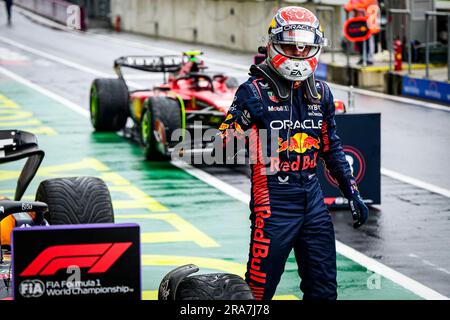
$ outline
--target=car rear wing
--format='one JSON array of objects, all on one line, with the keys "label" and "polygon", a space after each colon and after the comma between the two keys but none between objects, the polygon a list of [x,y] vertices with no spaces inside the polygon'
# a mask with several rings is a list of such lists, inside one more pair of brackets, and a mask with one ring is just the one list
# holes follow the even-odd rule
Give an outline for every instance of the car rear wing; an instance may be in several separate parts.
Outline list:
[{"label": "car rear wing", "polygon": [[124,56],[119,58],[114,61],[114,69],[119,78],[123,79],[122,68],[124,67],[142,71],[151,72],[157,72],[164,73],[164,82],[166,82],[166,76],[165,76],[167,72],[176,72],[181,69],[183,60],[183,56],[179,55],[170,55],[160,56],[154,55],[156,56]]}]

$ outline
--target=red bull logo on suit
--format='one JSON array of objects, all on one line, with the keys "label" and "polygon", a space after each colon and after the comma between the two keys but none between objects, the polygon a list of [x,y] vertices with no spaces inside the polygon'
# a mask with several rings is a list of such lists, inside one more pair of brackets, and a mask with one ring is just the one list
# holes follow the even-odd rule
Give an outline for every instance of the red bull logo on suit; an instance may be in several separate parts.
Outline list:
[{"label": "red bull logo on suit", "polygon": [[320,149],[320,140],[318,137],[317,139],[310,136],[305,133],[297,133],[284,142],[282,138],[278,138],[279,149],[278,147],[277,152],[281,152],[287,150],[292,152],[303,153],[313,148]]},{"label": "red bull logo on suit", "polygon": [[[312,156],[308,154],[302,155],[298,155],[296,161],[281,161],[279,157],[270,157],[270,172],[284,172],[305,170],[314,168],[317,166],[318,152],[317,150]],[[278,139],[279,148],[277,150],[278,153],[286,151],[302,154],[314,148],[315,149],[320,150],[320,139],[312,137],[304,133],[297,133],[285,141],[281,138]]]}]

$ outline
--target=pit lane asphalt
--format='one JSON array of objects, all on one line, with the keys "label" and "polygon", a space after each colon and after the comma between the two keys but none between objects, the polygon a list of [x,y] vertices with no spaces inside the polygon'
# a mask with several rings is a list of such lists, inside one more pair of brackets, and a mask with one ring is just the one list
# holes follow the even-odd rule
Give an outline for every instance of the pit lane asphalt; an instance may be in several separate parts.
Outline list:
[{"label": "pit lane asphalt", "polygon": [[[183,50],[202,48],[208,57],[228,64],[224,65],[208,61],[211,70],[233,75],[243,82],[247,73],[241,68],[229,64],[249,65],[252,55],[235,53],[225,50],[164,40],[156,40],[129,34],[110,34],[103,30],[96,30],[97,35],[68,33],[39,25],[16,13],[14,17],[14,25],[10,28],[0,24],[0,47],[11,53],[20,53],[24,59],[14,57],[2,66],[53,92],[87,108],[89,98],[88,94],[91,81],[100,74],[112,75],[112,62],[117,56],[135,54],[174,54]],[[450,203],[449,198],[382,176],[382,205],[371,211],[371,216],[366,226],[356,231],[352,229],[349,212],[339,211],[333,213],[338,240],[414,279],[446,295],[450,296],[450,253],[448,249],[448,238],[450,234]],[[382,166],[450,190],[450,177],[447,167],[450,153],[449,148],[450,129],[448,125],[450,117],[450,112],[427,109],[373,97],[355,95],[357,112],[382,112]],[[250,189],[248,178],[238,170],[211,167],[204,170],[246,192]],[[85,67],[84,71],[32,52],[28,48],[39,50]],[[335,97],[346,100],[347,95],[344,91],[334,90]],[[129,43],[125,45],[123,41],[131,41],[146,44],[154,50]],[[148,83],[157,83],[158,76],[150,75]],[[4,12],[0,11],[0,21],[4,21]],[[14,45],[6,43],[4,39],[15,41]],[[27,46],[20,50],[15,43]],[[148,84],[140,78],[139,84]],[[138,81],[134,72],[133,82]]]}]

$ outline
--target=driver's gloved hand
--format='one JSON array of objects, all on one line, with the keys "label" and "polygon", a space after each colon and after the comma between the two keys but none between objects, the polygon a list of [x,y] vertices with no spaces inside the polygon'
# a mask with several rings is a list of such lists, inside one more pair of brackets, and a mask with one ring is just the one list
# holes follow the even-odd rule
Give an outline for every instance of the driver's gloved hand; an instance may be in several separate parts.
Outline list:
[{"label": "driver's gloved hand", "polygon": [[244,109],[248,111],[250,114],[252,121],[256,122],[257,121],[261,119],[263,115],[263,108],[262,103],[259,99],[255,97],[252,97],[245,101],[243,105]]},{"label": "driver's gloved hand", "polygon": [[359,193],[360,192],[355,192],[348,198],[350,210],[351,210],[352,216],[354,221],[353,226],[355,229],[358,228],[365,223],[368,218],[369,212],[368,208],[361,197]]}]

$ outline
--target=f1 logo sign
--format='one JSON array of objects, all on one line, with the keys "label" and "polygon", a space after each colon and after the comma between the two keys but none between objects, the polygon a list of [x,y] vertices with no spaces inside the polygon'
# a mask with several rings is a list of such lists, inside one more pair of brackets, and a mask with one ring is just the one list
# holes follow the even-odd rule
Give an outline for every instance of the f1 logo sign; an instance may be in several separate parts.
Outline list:
[{"label": "f1 logo sign", "polygon": [[29,228],[14,228],[12,235],[12,253],[14,257],[12,267],[12,279],[14,300],[23,300],[36,299],[43,300],[71,300],[75,298],[103,299],[112,297],[129,300],[139,300],[141,296],[140,232],[138,224],[95,224],[50,226]]},{"label": "f1 logo sign", "polygon": [[90,268],[87,273],[105,273],[125,252],[132,244],[132,242],[119,242],[117,243],[102,243],[74,245],[60,245],[48,247],[39,254],[23,271],[19,276],[48,276],[53,275],[62,269],[66,269],[71,266],[77,265],[81,268]]}]

